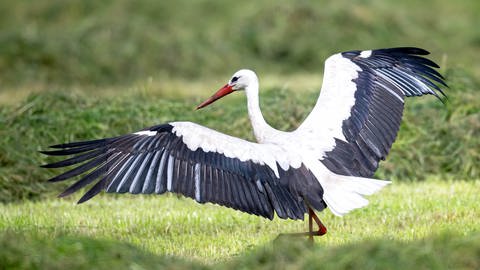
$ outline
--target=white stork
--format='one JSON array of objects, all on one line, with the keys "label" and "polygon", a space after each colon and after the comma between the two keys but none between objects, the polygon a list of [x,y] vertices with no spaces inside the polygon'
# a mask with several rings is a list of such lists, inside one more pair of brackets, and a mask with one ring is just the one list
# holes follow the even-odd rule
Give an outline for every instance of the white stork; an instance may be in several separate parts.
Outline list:
[{"label": "white stork", "polygon": [[[251,142],[224,134],[191,122],[170,122],[118,137],[53,145],[54,150],[41,152],[53,156],[73,155],[73,157],[42,166],[48,168],[55,168],[81,164],[76,167],[49,180],[55,182],[82,175],[80,179],[58,196],[67,196],[96,181],[77,203],[85,202],[103,190],[116,193],[149,194],[162,194],[168,191],[189,197],[200,203],[210,202],[271,219],[275,213],[282,219],[303,219],[305,213],[309,213],[309,232],[304,234],[309,236],[326,234],[326,229],[313,211],[321,211],[328,207],[335,215],[341,216],[354,209],[366,206],[368,202],[363,195],[371,195],[391,182],[371,179],[380,161],[385,159],[396,137],[401,120],[405,97],[432,94],[441,99],[438,93],[444,94],[438,85],[446,85],[442,76],[432,68],[440,67],[433,62],[418,55],[428,55],[427,51],[417,48],[405,47],[386,49],[342,52],[329,57],[326,62],[322,89],[315,107],[298,129],[291,132],[280,131],[269,126],[262,116],[259,105],[259,83],[256,74],[250,70],[242,69],[235,73],[225,86],[196,108],[201,108],[230,93],[244,90],[247,97],[248,112],[257,142]],[[312,218],[319,225],[318,231],[312,231]]]}]

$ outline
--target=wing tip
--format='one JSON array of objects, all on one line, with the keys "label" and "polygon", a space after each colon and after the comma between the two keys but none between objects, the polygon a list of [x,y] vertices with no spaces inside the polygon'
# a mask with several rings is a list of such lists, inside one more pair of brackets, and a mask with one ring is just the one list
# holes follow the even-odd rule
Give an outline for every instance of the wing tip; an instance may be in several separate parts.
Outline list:
[{"label": "wing tip", "polygon": [[60,177],[56,176],[55,177],[48,179],[47,182],[49,182],[53,183],[65,180],[66,179],[61,179]]},{"label": "wing tip", "polygon": [[82,196],[77,202],[78,205],[82,204],[91,199],[93,196],[85,196],[88,194],[86,194]]},{"label": "wing tip", "polygon": [[[352,58],[360,56],[364,58],[367,58],[371,56],[376,55],[380,53],[396,54],[415,55],[428,55],[431,53],[430,52],[424,49],[417,47],[412,47],[401,47],[383,48],[367,50],[354,50],[342,52],[341,55],[346,58],[352,59]],[[435,63],[436,67],[440,67],[436,64]],[[361,55],[364,54],[363,56]]]}]

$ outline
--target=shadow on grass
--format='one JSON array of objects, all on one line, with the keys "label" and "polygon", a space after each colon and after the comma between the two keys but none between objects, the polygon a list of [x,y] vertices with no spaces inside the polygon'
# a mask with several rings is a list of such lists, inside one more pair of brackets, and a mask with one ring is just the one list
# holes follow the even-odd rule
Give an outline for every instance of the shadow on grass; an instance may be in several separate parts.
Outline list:
[{"label": "shadow on grass", "polygon": [[309,246],[307,242],[284,238],[270,246],[256,251],[227,263],[225,268],[236,269],[345,269],[480,269],[480,233],[476,232],[471,234],[462,236],[451,233],[447,233],[409,242],[403,242],[386,239],[369,240],[336,247],[325,247],[318,244],[313,247]]},{"label": "shadow on grass", "polygon": [[312,247],[303,239],[281,238],[267,245],[228,261],[212,265],[207,265],[187,259],[153,254],[132,245],[117,241],[93,239],[81,236],[61,236],[54,239],[32,233],[16,233],[7,231],[0,234],[0,268],[5,269],[165,269],[318,269],[480,269],[480,233],[478,232],[463,236],[447,233],[411,242],[399,242],[386,239],[372,240],[336,247],[325,247],[318,244]]},{"label": "shadow on grass", "polygon": [[155,255],[130,244],[111,240],[97,239],[81,236],[62,236],[52,239],[38,234],[5,232],[0,235],[0,244],[3,248],[0,252],[0,269],[115,269],[199,269],[205,267],[186,260],[172,257]]}]

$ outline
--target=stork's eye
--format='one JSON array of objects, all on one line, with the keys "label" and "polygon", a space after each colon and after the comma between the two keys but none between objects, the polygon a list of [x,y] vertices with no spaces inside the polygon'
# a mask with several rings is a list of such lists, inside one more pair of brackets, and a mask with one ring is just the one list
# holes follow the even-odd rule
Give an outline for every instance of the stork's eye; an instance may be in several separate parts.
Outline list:
[{"label": "stork's eye", "polygon": [[237,81],[238,81],[239,77],[235,77],[237,76],[233,77],[231,80],[231,83],[233,83]]}]

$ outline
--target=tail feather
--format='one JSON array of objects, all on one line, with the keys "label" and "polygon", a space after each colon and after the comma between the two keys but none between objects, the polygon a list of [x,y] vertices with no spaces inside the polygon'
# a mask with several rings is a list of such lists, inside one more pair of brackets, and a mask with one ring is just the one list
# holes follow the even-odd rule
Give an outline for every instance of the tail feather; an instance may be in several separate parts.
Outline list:
[{"label": "tail feather", "polygon": [[378,191],[387,185],[391,183],[390,181],[380,180],[358,177],[337,175],[332,173],[331,177],[325,181],[322,181],[324,186],[324,199],[330,210],[336,215],[341,216],[355,209],[365,207],[369,201],[362,196],[371,195]]},{"label": "tail feather", "polygon": [[387,185],[391,183],[390,181],[373,179],[361,177],[340,175],[334,173],[317,160],[313,160],[304,161],[315,176],[324,190],[323,199],[332,213],[338,216],[342,216],[347,213],[355,209],[364,207],[368,204],[368,200],[363,196],[371,195],[378,191]]}]

